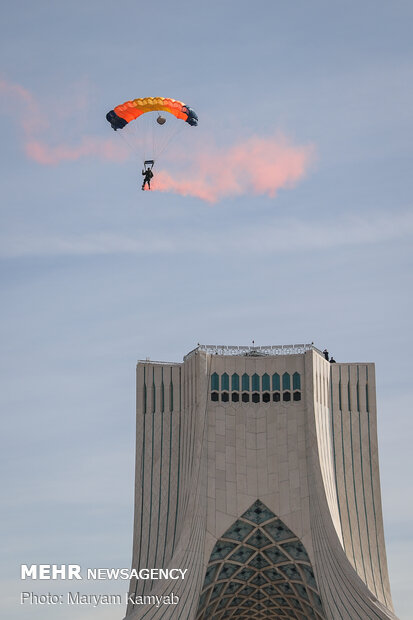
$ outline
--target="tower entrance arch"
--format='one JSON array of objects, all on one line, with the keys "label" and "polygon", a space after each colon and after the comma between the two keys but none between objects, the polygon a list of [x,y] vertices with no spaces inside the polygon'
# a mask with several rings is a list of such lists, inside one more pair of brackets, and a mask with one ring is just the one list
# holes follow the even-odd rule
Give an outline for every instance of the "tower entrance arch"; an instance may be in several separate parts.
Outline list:
[{"label": "tower entrance arch", "polygon": [[230,527],[216,543],[211,554],[206,573],[196,616],[197,620],[228,620],[233,618],[239,620],[261,619],[272,620],[287,618],[301,620],[309,619],[324,620],[325,617],[314,573],[306,549],[296,535],[271,511],[260,500],[256,500],[252,506]]}]

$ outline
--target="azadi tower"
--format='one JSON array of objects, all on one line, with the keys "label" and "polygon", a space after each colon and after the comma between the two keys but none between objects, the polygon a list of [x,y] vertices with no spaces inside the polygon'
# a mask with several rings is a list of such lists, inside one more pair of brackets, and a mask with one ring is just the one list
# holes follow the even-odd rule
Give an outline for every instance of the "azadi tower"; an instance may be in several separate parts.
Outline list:
[{"label": "azadi tower", "polygon": [[199,346],[185,357],[183,363],[138,362],[137,371],[136,490],[132,568],[188,569],[184,579],[132,579],[126,619],[200,620],[253,619],[374,620],[395,618],[390,591],[382,519],[376,422],[375,372],[373,363],[332,363],[313,345],[253,347]]}]

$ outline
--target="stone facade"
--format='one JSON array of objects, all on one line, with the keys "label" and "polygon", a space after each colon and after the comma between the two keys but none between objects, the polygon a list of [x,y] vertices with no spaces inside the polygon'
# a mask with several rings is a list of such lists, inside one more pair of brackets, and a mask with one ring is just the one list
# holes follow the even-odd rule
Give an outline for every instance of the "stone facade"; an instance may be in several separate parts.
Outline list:
[{"label": "stone facade", "polygon": [[[374,363],[330,363],[313,345],[299,345],[286,347],[199,347],[186,356],[183,363],[138,362],[137,372],[136,493],[132,568],[188,568],[184,580],[131,580],[130,591],[133,600],[143,601],[128,605],[126,620],[142,619],[221,620],[234,618],[341,620],[394,619],[389,583],[382,521],[377,440]],[[151,596],[173,595],[179,598],[178,604],[151,604]]]}]

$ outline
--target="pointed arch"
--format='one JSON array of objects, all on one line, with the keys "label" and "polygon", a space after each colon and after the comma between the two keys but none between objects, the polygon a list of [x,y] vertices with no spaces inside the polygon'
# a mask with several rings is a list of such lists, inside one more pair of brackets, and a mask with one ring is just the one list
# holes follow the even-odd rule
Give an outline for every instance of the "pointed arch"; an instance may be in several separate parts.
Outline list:
[{"label": "pointed arch", "polygon": [[325,616],[314,574],[306,549],[296,535],[271,511],[258,499],[223,535],[216,543],[210,557],[200,597],[196,620],[220,620],[262,618],[274,620],[283,618],[325,620]]}]

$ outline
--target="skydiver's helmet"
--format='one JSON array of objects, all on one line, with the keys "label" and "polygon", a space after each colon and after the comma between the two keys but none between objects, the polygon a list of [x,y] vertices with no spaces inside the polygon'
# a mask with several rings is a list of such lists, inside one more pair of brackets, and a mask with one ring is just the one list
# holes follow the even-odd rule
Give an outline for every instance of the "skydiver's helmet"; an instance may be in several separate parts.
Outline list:
[{"label": "skydiver's helmet", "polygon": [[157,118],[157,122],[159,125],[163,125],[166,121],[166,119],[160,115],[159,114]]}]

